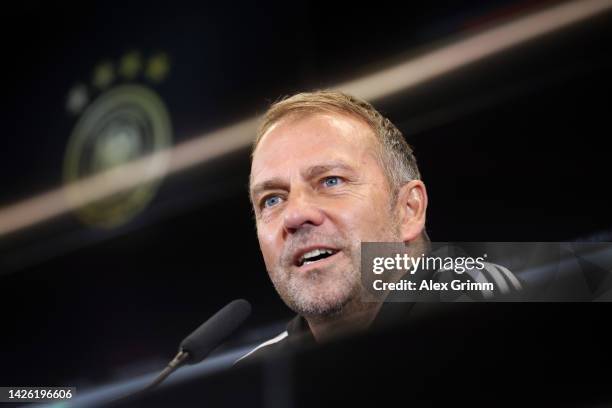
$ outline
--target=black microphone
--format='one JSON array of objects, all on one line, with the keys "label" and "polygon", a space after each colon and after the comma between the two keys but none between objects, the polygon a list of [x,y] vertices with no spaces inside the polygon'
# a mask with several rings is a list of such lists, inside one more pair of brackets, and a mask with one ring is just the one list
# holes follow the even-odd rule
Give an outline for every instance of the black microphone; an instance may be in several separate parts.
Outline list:
[{"label": "black microphone", "polygon": [[197,363],[201,361],[206,357],[218,346],[223,342],[242,325],[249,316],[251,312],[251,306],[248,301],[242,299],[238,299],[231,302],[206,321],[182,341],[179,347],[179,352],[174,358],[152,383],[147,386],[143,391],[150,390],[158,385],[173,372],[184,363],[191,364]]}]

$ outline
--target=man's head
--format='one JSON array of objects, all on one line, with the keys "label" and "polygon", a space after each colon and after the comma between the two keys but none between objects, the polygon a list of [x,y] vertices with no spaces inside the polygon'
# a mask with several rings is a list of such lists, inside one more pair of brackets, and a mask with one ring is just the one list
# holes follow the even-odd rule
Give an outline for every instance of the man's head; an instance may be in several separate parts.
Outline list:
[{"label": "man's head", "polygon": [[250,182],[250,193],[256,220],[258,238],[266,266],[272,281],[285,303],[296,312],[305,316],[322,317],[335,314],[343,310],[356,310],[363,292],[360,276],[360,243],[369,241],[417,243],[427,239],[424,228],[427,197],[412,150],[396,127],[366,102],[342,93],[327,91],[298,94],[274,104],[265,115],[254,146]]}]

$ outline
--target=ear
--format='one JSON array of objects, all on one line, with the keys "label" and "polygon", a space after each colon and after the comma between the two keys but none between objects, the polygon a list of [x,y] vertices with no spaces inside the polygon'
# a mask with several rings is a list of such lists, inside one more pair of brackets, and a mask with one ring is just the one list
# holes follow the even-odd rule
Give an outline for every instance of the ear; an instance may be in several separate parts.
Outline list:
[{"label": "ear", "polygon": [[397,202],[396,206],[401,224],[400,232],[401,238],[404,242],[409,242],[420,236],[425,227],[426,213],[428,199],[425,184],[420,180],[413,180],[401,187],[398,193]]}]

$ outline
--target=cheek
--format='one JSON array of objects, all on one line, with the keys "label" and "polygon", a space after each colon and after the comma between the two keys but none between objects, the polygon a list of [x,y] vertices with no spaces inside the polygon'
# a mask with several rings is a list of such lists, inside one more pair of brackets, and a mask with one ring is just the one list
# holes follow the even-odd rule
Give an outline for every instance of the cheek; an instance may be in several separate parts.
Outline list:
[{"label": "cheek", "polygon": [[260,247],[266,266],[268,267],[276,263],[276,259],[277,259],[280,253],[280,246],[276,243],[275,239],[275,235],[265,228],[262,229],[258,227],[258,231],[257,234]]},{"label": "cheek", "polygon": [[345,208],[340,212],[339,219],[344,229],[350,238],[362,241],[378,241],[388,230],[391,222],[388,203],[380,197],[376,197],[376,199],[371,200],[367,200],[356,205],[354,204]]}]

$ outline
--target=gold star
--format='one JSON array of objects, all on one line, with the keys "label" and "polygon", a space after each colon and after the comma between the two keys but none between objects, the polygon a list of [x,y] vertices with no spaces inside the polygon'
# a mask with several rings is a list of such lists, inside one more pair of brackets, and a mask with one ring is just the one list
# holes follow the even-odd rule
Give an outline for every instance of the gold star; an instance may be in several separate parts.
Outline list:
[{"label": "gold star", "polygon": [[138,74],[142,68],[142,60],[139,52],[135,51],[132,51],[125,54],[122,58],[120,62],[119,73],[125,78],[131,80],[135,78]]},{"label": "gold star", "polygon": [[99,89],[102,90],[108,87],[113,81],[115,77],[114,71],[112,63],[107,61],[101,63],[95,68],[94,72],[93,81],[93,85]]},{"label": "gold star", "polygon": [[150,79],[155,82],[160,82],[164,80],[168,73],[170,69],[170,64],[168,56],[164,53],[158,53],[149,59],[146,70],[146,76]]}]

